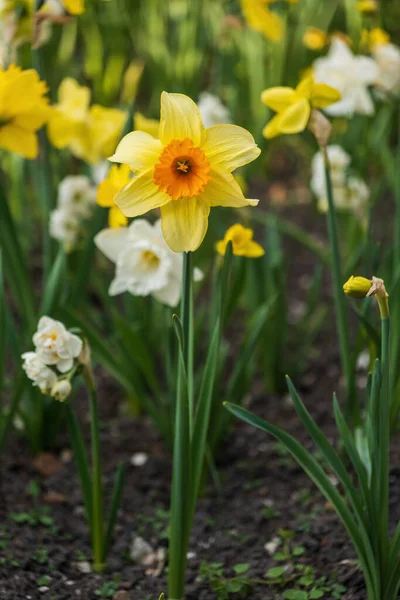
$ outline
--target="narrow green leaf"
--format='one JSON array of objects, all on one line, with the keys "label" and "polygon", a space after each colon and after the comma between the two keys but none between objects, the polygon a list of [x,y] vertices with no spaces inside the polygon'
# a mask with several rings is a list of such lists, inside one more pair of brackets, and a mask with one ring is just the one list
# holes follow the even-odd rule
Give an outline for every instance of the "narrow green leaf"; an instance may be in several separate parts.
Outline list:
[{"label": "narrow green leaf", "polygon": [[6,364],[7,332],[8,329],[7,324],[7,308],[5,294],[5,287],[3,267],[3,253],[0,246],[0,418],[2,413],[2,399],[4,386],[5,370]]},{"label": "narrow green leaf", "polygon": [[105,537],[103,556],[106,558],[112,538],[114,528],[116,521],[124,487],[125,473],[125,466],[121,461],[118,465],[110,506],[110,510],[108,522]]},{"label": "narrow green leaf", "polygon": [[41,314],[50,315],[53,311],[57,301],[59,300],[60,289],[65,275],[67,260],[65,251],[62,245],[60,245],[57,255],[46,282],[41,307]]}]

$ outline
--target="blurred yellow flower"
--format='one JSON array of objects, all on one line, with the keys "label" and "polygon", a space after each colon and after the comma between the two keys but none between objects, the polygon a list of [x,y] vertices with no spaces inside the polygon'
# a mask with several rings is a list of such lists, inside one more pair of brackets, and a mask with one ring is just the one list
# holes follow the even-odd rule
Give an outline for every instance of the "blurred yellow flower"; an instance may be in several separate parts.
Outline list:
[{"label": "blurred yellow flower", "polygon": [[41,81],[38,74],[34,69],[22,70],[12,64],[7,70],[0,68],[0,147],[10,151],[18,153],[29,159],[35,159],[38,154],[38,142],[36,133],[50,118],[52,110],[45,95],[47,91],[46,83]]},{"label": "blurred yellow flower", "polygon": [[301,80],[296,89],[288,87],[276,87],[265,90],[261,96],[262,102],[277,113],[269,122],[262,131],[265,138],[269,139],[281,134],[291,134],[303,131],[307,126],[310,116],[312,108],[322,109],[336,102],[340,99],[340,93],[335,89],[325,84],[315,83],[313,76],[310,75]]},{"label": "blurred yellow flower", "polygon": [[140,82],[144,67],[144,63],[137,59],[131,62],[126,70],[124,75],[123,82],[121,97],[122,102],[129,104],[131,104],[135,101],[139,84]]},{"label": "blurred yellow flower", "polygon": [[273,41],[279,41],[283,38],[284,28],[281,18],[277,14],[270,10],[268,6],[271,2],[267,0],[241,0],[241,8],[247,24],[250,28],[260,32],[267,38]]},{"label": "blurred yellow flower", "polygon": [[127,218],[118,207],[115,202],[115,198],[117,194],[124,186],[128,184],[131,178],[131,171],[128,165],[112,165],[106,178],[99,186],[97,192],[97,204],[102,207],[110,208],[108,218],[110,228],[116,228],[126,226],[128,222]]},{"label": "blurred yellow flower", "polygon": [[67,11],[68,12],[73,15],[78,15],[83,13],[85,9],[85,1],[83,0],[61,0],[64,6]]},{"label": "blurred yellow flower", "polygon": [[361,40],[362,44],[366,46],[371,50],[378,45],[384,45],[390,43],[390,36],[387,32],[380,28],[374,28],[370,30],[364,29],[362,31]]},{"label": "blurred yellow flower", "polygon": [[155,119],[151,119],[144,117],[140,112],[136,112],[134,116],[134,130],[142,131],[147,133],[151,135],[156,138],[158,138],[160,122]]},{"label": "blurred yellow flower", "polygon": [[95,164],[109,155],[115,146],[122,132],[126,116],[124,112],[117,109],[106,108],[99,105],[89,106],[91,93],[88,87],[80,86],[73,78],[66,78],[61,82],[58,92],[59,103],[54,106],[54,114],[48,125],[48,135],[51,142],[55,147],[60,148],[68,147],[73,154],[91,164]]},{"label": "blurred yellow flower", "polygon": [[303,38],[303,44],[309,49],[315,51],[323,49],[328,43],[329,37],[324,31],[315,27],[309,27],[305,32]]},{"label": "blurred yellow flower", "polygon": [[358,10],[363,13],[372,14],[376,13],[378,10],[378,4],[376,0],[358,0],[356,4]]},{"label": "blurred yellow flower", "polygon": [[265,252],[261,245],[257,243],[253,240],[253,235],[254,233],[252,229],[243,227],[241,224],[235,224],[228,229],[225,234],[224,239],[217,242],[216,247],[217,252],[221,255],[225,254],[228,242],[232,242],[232,250],[234,255],[238,256],[242,256],[250,258],[256,258],[264,255]]},{"label": "blurred yellow flower", "polygon": [[161,96],[161,116],[158,140],[143,131],[134,131],[123,138],[110,161],[126,164],[137,174],[116,196],[116,202],[126,216],[135,217],[160,207],[163,234],[168,246],[175,252],[194,251],[201,245],[207,230],[210,207],[215,206],[241,207],[257,205],[258,201],[246,199],[232,174],[234,170],[254,160],[261,154],[251,134],[244,129],[234,125],[217,125],[207,129],[203,125],[198,107],[190,98],[184,95],[163,92]]}]

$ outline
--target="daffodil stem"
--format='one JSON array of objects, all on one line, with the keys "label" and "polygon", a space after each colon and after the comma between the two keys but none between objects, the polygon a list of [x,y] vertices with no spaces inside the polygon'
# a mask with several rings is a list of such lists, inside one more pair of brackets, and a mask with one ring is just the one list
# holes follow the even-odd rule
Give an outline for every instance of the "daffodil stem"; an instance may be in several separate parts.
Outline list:
[{"label": "daffodil stem", "polygon": [[378,446],[380,469],[379,483],[380,487],[379,502],[378,506],[379,512],[377,516],[379,525],[378,539],[380,544],[380,550],[379,555],[381,576],[384,584],[387,580],[388,550],[388,522],[389,500],[389,462],[390,440],[390,408],[389,385],[389,378],[390,326],[390,319],[388,314],[381,317],[381,368],[382,380],[381,393],[379,401],[379,421]]},{"label": "daffodil stem", "polygon": [[183,362],[178,360],[177,387],[177,396],[176,400],[171,497],[168,590],[169,600],[182,600],[184,595],[187,554],[191,525],[191,495],[190,443],[193,411],[193,405],[190,398],[193,393],[193,297],[191,253],[185,253],[183,263],[181,311],[181,319],[183,331]]},{"label": "daffodil stem", "polygon": [[103,571],[105,567],[104,560],[104,513],[103,496],[102,475],[100,445],[100,437],[97,398],[95,386],[91,383],[89,387],[89,398],[91,429],[92,472],[92,540],[93,562],[93,570],[97,572]]},{"label": "daffodil stem", "polygon": [[343,281],[341,267],[341,259],[337,231],[335,209],[334,203],[329,161],[326,149],[321,149],[324,158],[325,176],[328,204],[327,223],[331,254],[332,271],[333,281],[333,288],[341,361],[345,379],[347,402],[347,407],[354,426],[358,423],[359,417],[359,413],[356,398],[348,332],[348,327],[343,290]]},{"label": "daffodil stem", "polygon": [[399,124],[397,150],[395,160],[395,166],[394,173],[395,171],[394,191],[396,206],[395,218],[394,241],[393,272],[393,282],[396,278],[400,267],[400,109],[399,111]]}]

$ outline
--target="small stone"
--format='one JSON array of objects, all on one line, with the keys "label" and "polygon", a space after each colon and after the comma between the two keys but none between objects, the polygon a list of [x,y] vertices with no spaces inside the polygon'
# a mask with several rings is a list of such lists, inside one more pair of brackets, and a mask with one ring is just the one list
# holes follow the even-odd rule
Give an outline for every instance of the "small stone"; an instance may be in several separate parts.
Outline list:
[{"label": "small stone", "polygon": [[54,492],[50,491],[42,496],[44,502],[46,502],[50,504],[59,504],[66,503],[67,500],[64,494],[58,492]]},{"label": "small stone", "polygon": [[276,536],[264,545],[264,548],[267,550],[268,554],[272,555],[274,554],[281,543],[281,539],[280,538]]},{"label": "small stone", "polygon": [[195,558],[196,557],[196,553],[192,551],[189,551],[187,554],[187,559],[190,560]]},{"label": "small stone", "polygon": [[92,569],[91,564],[87,561],[80,561],[76,563],[75,564],[75,565],[78,571],[79,571],[82,573],[87,574],[91,573]]},{"label": "small stone", "polygon": [[50,588],[46,586],[42,586],[38,588],[38,591],[41,593],[46,593]]},{"label": "small stone", "polygon": [[146,560],[148,556],[153,554],[154,550],[153,549],[148,542],[146,542],[142,537],[136,536],[132,541],[130,548],[130,557],[135,563],[142,564],[146,563]]},{"label": "small stone", "polygon": [[137,467],[141,467],[145,465],[147,463],[148,459],[148,455],[144,452],[140,452],[133,454],[133,455],[130,460],[131,465]]},{"label": "small stone", "polygon": [[45,477],[49,477],[54,475],[58,473],[62,467],[61,462],[52,454],[44,452],[38,455],[36,459],[32,462],[34,467],[39,473]]},{"label": "small stone", "polygon": [[121,591],[117,591],[112,597],[113,600],[130,600],[130,595],[127,591],[119,590]]}]

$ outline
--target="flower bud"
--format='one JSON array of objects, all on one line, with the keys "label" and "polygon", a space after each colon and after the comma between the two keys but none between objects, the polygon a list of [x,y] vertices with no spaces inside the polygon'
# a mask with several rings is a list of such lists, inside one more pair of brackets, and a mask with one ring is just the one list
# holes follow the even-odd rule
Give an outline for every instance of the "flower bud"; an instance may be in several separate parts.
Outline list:
[{"label": "flower bud", "polygon": [[51,396],[57,400],[61,402],[65,401],[69,396],[72,390],[72,387],[70,381],[66,379],[62,379],[57,382],[51,389]]},{"label": "flower bud", "polygon": [[354,298],[360,299],[364,298],[368,296],[372,285],[372,281],[366,278],[358,276],[357,277],[351,276],[347,282],[343,285],[343,289],[346,294],[347,295]]}]

